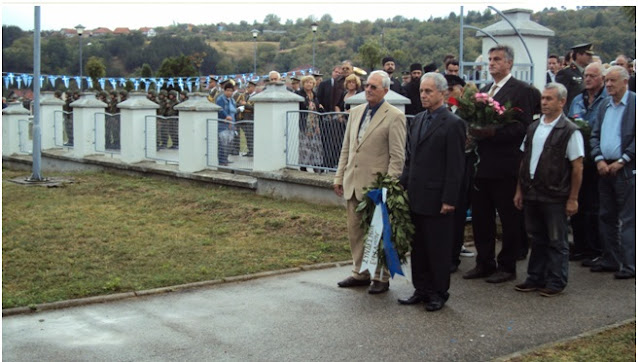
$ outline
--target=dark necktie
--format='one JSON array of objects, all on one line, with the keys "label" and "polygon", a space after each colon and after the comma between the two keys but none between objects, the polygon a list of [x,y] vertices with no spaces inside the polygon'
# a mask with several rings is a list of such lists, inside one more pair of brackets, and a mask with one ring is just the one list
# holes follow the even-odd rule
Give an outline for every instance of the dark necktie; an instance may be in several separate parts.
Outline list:
[{"label": "dark necktie", "polygon": [[422,139],[426,133],[427,130],[431,123],[432,119],[432,115],[428,112],[427,116],[425,118],[421,123],[419,138],[420,139]]}]

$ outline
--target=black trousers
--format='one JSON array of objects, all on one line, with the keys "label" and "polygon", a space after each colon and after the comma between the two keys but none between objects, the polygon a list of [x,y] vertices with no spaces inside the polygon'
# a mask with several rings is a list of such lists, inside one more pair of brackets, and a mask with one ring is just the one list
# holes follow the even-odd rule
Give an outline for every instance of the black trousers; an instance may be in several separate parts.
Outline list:
[{"label": "black trousers", "polygon": [[424,296],[437,297],[447,300],[450,283],[450,271],[454,221],[453,214],[429,216],[412,213],[411,217],[415,228],[415,234],[412,243],[411,260],[412,280],[416,294]]},{"label": "black trousers", "polygon": [[464,174],[461,183],[461,189],[459,194],[459,198],[455,206],[454,221],[454,240],[452,252],[452,264],[456,265],[460,265],[460,252],[464,242],[466,218],[466,212],[471,206],[471,189],[473,184],[475,169],[474,164],[478,158],[473,152],[465,153],[465,165]]},{"label": "black trousers", "polygon": [[573,234],[574,248],[573,253],[581,253],[588,257],[595,257],[601,255],[601,244],[598,225],[599,196],[598,183],[598,176],[595,164],[591,161],[585,161],[583,172],[583,178],[578,198],[579,208],[578,213],[570,217]]},{"label": "black trousers", "polygon": [[[513,177],[497,179],[475,178],[472,193],[472,222],[475,244],[478,253],[477,258],[477,266],[489,269],[495,269],[512,273],[516,271],[516,261],[522,242],[522,213],[514,207],[513,198],[515,193],[517,180]],[[496,214],[497,210],[501,222],[502,230],[502,248],[497,258],[495,257],[496,221]]]}]

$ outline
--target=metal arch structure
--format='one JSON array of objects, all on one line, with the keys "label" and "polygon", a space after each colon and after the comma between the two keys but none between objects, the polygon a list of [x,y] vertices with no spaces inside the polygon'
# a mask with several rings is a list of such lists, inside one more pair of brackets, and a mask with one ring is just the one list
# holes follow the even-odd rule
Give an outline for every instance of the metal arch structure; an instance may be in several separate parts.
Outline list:
[{"label": "metal arch structure", "polygon": [[[529,59],[530,63],[530,83],[533,83],[534,79],[534,63],[531,54],[527,45],[522,35],[514,25],[501,11],[497,9],[493,6],[488,6],[489,9],[493,10],[503,18],[512,28],[521,41],[525,49]],[[463,39],[464,33],[463,29],[466,28],[476,30],[488,36],[497,44],[500,44],[491,34],[483,30],[473,26],[464,25],[464,17],[463,6],[461,6],[460,23],[460,38],[459,40],[460,44],[459,48],[460,52],[459,59],[460,64],[460,68],[463,69],[464,64],[463,57]]]}]

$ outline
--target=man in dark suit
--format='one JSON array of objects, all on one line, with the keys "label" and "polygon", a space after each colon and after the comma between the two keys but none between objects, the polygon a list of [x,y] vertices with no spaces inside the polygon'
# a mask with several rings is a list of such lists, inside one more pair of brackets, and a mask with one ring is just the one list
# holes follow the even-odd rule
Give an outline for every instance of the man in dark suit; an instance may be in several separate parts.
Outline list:
[{"label": "man in dark suit", "polygon": [[437,73],[427,73],[423,76],[420,86],[421,102],[426,111],[419,113],[411,124],[407,143],[405,165],[400,181],[407,190],[410,203],[411,216],[415,227],[411,255],[412,279],[415,290],[413,295],[405,299],[399,299],[400,304],[414,304],[425,302],[427,311],[435,311],[442,308],[449,296],[451,258],[453,243],[455,205],[458,199],[464,167],[465,127],[464,121],[450,112],[445,105],[448,86],[444,77]]},{"label": "man in dark suit", "polygon": [[331,78],[325,80],[319,83],[317,90],[317,96],[319,103],[323,106],[323,111],[328,112],[334,112],[335,104],[332,104],[332,94],[334,85],[336,80],[340,77],[341,73],[341,65],[336,65],[333,69]]},{"label": "man in dark suit", "polygon": [[[527,126],[531,123],[532,116],[538,107],[535,103],[541,100],[535,96],[535,88],[511,76],[514,54],[511,47],[504,45],[498,45],[489,50],[489,72],[495,81],[480,90],[487,93],[500,103],[521,109],[515,116],[515,121],[496,128],[470,129],[470,134],[476,138],[479,158],[472,194],[472,225],[477,252],[476,267],[463,275],[465,279],[487,278],[486,282],[500,283],[516,279],[516,261],[523,241],[522,236],[523,223],[521,212],[514,207],[513,202],[521,156],[520,145],[524,137]],[[495,259],[496,215],[497,210],[502,226],[502,249]]]},{"label": "man in dark suit", "polygon": [[629,77],[627,70],[620,66],[612,66],[605,72],[605,86],[609,95],[600,106],[592,131],[590,140],[591,152],[600,178],[598,184],[600,196],[599,218],[600,232],[603,242],[603,255],[595,265],[591,267],[591,272],[615,271],[615,279],[626,279],[635,278],[635,251],[636,243],[635,218],[636,206],[635,163],[636,94],[627,89]]}]

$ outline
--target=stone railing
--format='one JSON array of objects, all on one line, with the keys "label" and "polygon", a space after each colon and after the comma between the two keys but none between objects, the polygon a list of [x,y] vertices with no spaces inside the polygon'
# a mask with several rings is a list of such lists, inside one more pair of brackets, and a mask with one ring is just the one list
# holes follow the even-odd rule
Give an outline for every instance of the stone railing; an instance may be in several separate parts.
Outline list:
[{"label": "stone railing", "polygon": [[[265,90],[250,99],[255,102],[254,117],[254,155],[252,159],[252,171],[267,172],[286,168],[286,112],[299,110],[299,102],[303,100],[299,95],[287,91],[283,83],[275,83],[267,86]],[[219,106],[208,101],[205,93],[192,93],[186,102],[178,104],[175,109],[179,111],[178,131],[179,149],[170,151],[178,154],[174,158],[180,172],[194,172],[217,167],[217,127]],[[120,150],[112,157],[119,157],[123,163],[131,164],[154,159],[158,151],[155,146],[157,141],[156,122],[147,122],[156,117],[157,104],[146,99],[146,93],[132,91],[128,100],[118,104],[120,121]],[[94,92],[83,92],[78,100],[70,104],[73,109],[73,147],[62,147],[67,150],[66,156],[79,159],[104,152],[97,151],[105,149],[105,103],[96,99]],[[2,150],[3,156],[30,153],[29,132],[30,113],[16,102],[3,110],[3,139]],[[61,148],[63,133],[62,109],[64,102],[54,97],[52,92],[43,92],[40,102],[41,145],[43,150]],[[390,91],[385,99],[402,109],[408,99]],[[365,102],[365,93],[351,98],[353,104]]]}]

